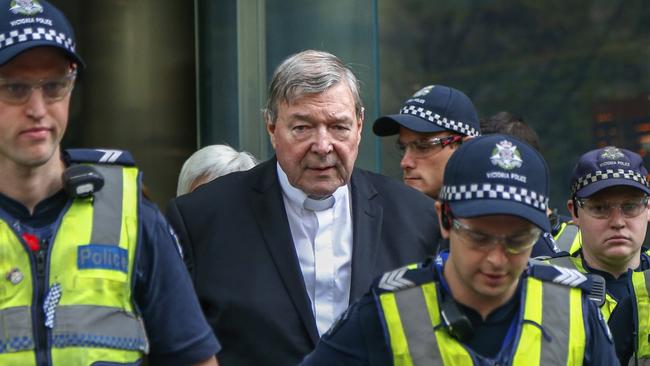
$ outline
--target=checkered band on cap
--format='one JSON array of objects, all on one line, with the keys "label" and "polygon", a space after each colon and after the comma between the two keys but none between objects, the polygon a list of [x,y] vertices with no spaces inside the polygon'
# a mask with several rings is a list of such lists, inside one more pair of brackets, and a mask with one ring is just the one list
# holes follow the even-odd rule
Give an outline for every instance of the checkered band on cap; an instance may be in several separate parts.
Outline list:
[{"label": "checkered band on cap", "polygon": [[400,111],[400,114],[407,114],[419,117],[446,129],[455,131],[464,135],[471,136],[480,136],[479,132],[473,127],[467,123],[460,121],[456,121],[441,117],[439,114],[421,107],[411,105],[403,107]]},{"label": "checkered band on cap", "polygon": [[73,39],[69,36],[63,33],[58,32],[54,29],[41,27],[35,28],[28,27],[20,30],[14,30],[4,33],[0,33],[0,49],[6,48],[6,47],[24,42],[33,41],[39,41],[43,40],[55,42],[71,52],[75,53],[75,45]]},{"label": "checkered band on cap", "polygon": [[609,169],[604,171],[597,171],[589,173],[579,178],[571,187],[572,194],[574,195],[581,189],[591,184],[601,181],[611,179],[622,179],[631,180],[650,188],[646,177],[638,172],[633,170],[625,170],[621,169],[613,170]]},{"label": "checkered band on cap", "polygon": [[443,186],[440,195],[440,199],[446,201],[460,201],[484,199],[492,199],[507,200],[522,203],[536,209],[545,211],[548,206],[549,198],[534,191],[519,187],[485,183],[486,184],[478,184],[451,186]]}]

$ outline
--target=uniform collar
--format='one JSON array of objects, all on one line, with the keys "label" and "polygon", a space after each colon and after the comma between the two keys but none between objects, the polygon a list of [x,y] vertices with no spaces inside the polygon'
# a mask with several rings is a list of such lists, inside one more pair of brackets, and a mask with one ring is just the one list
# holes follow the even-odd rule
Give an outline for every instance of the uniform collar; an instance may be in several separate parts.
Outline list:
[{"label": "uniform collar", "polygon": [[5,195],[0,194],[0,206],[8,215],[26,225],[33,228],[38,228],[52,224],[58,217],[61,211],[65,206],[68,200],[68,197],[64,190],[60,190],[59,192],[43,200],[36,205],[33,214],[30,214],[27,208],[22,204]]}]

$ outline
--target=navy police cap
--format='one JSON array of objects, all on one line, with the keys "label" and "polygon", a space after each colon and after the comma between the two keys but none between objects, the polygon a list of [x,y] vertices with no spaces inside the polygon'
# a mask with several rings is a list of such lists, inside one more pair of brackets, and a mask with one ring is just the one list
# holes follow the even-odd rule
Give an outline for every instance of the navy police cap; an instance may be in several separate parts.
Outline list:
[{"label": "navy police cap", "polygon": [[549,169],[543,157],[531,146],[511,136],[496,134],[491,134],[472,139],[462,144],[451,156],[445,169],[440,199],[448,203],[454,216],[464,218],[469,218],[487,215],[512,215],[526,219],[545,231],[551,231],[547,213],[549,194]]},{"label": "navy police cap", "polygon": [[398,114],[380,117],[374,122],[373,131],[377,136],[388,136],[398,134],[400,126],[416,132],[427,133],[450,131],[469,136],[478,136],[480,132],[479,122],[476,110],[471,100],[462,92],[453,88],[441,85],[430,85],[421,89],[406,101]]},{"label": "navy police cap", "polygon": [[50,46],[60,49],[80,68],[84,68],[84,62],[76,51],[74,32],[69,22],[62,12],[45,0],[0,0],[0,65],[3,65],[21,53],[36,47]]},{"label": "navy police cap", "polygon": [[629,186],[637,188],[650,195],[650,190],[647,179],[648,172],[644,165],[641,156],[631,151],[613,146],[609,146],[603,148],[592,150],[582,155],[575,166],[573,171],[571,185],[571,191],[573,196],[583,198],[590,196],[603,189],[614,186]]}]

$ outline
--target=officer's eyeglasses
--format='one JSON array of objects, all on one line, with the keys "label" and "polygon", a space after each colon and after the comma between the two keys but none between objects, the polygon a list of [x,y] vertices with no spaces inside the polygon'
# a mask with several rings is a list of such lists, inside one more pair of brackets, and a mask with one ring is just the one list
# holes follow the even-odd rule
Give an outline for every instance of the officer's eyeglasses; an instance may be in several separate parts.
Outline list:
[{"label": "officer's eyeglasses", "polygon": [[425,139],[420,139],[405,143],[396,140],[396,147],[402,156],[409,150],[414,157],[425,157],[437,147],[439,146],[443,148],[453,143],[460,142],[462,141],[462,137],[458,135],[451,135],[453,136],[440,137],[436,137]]},{"label": "officer's eyeglasses", "polygon": [[502,244],[507,254],[521,254],[533,246],[537,241],[541,234],[541,229],[535,227],[529,230],[509,235],[501,235],[499,236],[486,234],[475,230],[455,219],[453,221],[453,229],[455,229],[464,243],[469,247],[474,250],[487,253],[493,250],[498,244]]},{"label": "officer's eyeglasses", "polygon": [[649,199],[647,195],[638,199],[632,199],[621,202],[612,202],[588,199],[589,198],[576,198],[577,205],[585,211],[588,215],[598,219],[607,219],[611,216],[614,209],[619,209],[622,215],[627,218],[633,218],[638,216],[646,210]]},{"label": "officer's eyeglasses", "polygon": [[51,103],[59,101],[66,97],[70,93],[73,88],[77,74],[75,70],[62,77],[42,79],[34,81],[29,81],[17,79],[5,78],[0,78],[0,100],[7,103],[17,105],[23,104],[27,102],[31,96],[34,89],[40,88],[44,99],[46,103]]}]

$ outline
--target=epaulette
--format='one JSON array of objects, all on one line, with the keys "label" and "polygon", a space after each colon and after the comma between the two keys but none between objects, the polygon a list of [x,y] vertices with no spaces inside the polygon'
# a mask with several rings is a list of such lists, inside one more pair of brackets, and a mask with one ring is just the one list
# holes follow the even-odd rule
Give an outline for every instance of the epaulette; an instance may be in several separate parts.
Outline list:
[{"label": "epaulette", "polygon": [[114,164],[128,166],[135,166],[135,162],[132,156],[128,151],[109,149],[66,149],[63,153],[64,160],[68,164],[90,163],[101,164]]},{"label": "epaulette", "polygon": [[545,263],[530,261],[528,269],[528,275],[541,280],[571,287],[580,288],[588,295],[589,299],[593,301],[599,306],[603,304],[605,300],[605,294],[606,290],[604,278],[600,275],[589,273],[583,273],[575,269],[566,268]]},{"label": "epaulette", "polygon": [[372,286],[372,290],[377,294],[389,292],[395,292],[415,287],[429,282],[436,281],[435,267],[432,261],[426,261],[426,262],[408,265],[385,273],[376,279]]}]

